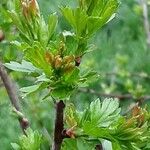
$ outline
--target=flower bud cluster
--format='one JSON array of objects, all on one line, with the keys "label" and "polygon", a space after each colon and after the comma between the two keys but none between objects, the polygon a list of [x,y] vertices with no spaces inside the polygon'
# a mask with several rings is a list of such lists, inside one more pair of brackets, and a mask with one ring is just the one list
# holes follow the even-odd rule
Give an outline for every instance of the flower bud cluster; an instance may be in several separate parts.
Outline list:
[{"label": "flower bud cluster", "polygon": [[75,67],[75,62],[74,64],[75,60],[75,56],[73,55],[66,56],[62,57],[61,55],[54,55],[54,54],[50,52],[46,52],[45,56],[47,63],[49,63],[54,70],[60,70],[64,73],[68,73],[72,71]]}]

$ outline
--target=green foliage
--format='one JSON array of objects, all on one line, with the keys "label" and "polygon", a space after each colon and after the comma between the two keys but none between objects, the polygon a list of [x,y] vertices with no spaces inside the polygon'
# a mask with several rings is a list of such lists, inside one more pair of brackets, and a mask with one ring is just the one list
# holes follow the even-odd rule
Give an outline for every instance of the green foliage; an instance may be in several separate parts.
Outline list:
[{"label": "green foliage", "polygon": [[119,4],[117,0],[109,0],[107,1],[103,0],[87,1],[81,0],[79,1],[80,7],[75,9],[68,8],[70,7],[63,8],[61,9],[63,14],[73,28],[78,38],[84,37],[82,38],[88,38],[96,31],[104,25],[109,19],[113,19],[111,17],[113,16],[117,9]]},{"label": "green foliage", "polygon": [[40,150],[40,146],[42,141],[42,135],[36,131],[32,131],[31,129],[27,129],[26,133],[27,135],[28,136],[23,135],[19,138],[19,142],[17,143],[11,143],[12,146],[14,150]]},{"label": "green foliage", "polygon": [[[119,4],[117,0],[78,0],[78,7],[60,6],[60,17],[58,13],[45,14],[41,14],[37,2],[33,7],[29,5],[29,11],[26,11],[26,5],[20,5],[20,0],[15,0],[15,3],[7,2],[3,2],[4,4],[9,3],[9,10],[7,13],[8,6],[0,6],[1,11],[0,16],[0,28],[5,29],[7,39],[0,46],[0,54],[5,61],[16,60],[5,64],[6,67],[14,71],[19,71],[29,74],[21,75],[13,72],[9,73],[18,81],[19,85],[24,87],[20,89],[23,98],[30,95],[27,99],[33,99],[29,101],[23,101],[25,111],[31,116],[32,123],[38,128],[43,131],[44,136],[48,135],[44,131],[47,127],[51,137],[53,126],[53,115],[54,111],[46,100],[50,96],[57,100],[60,99],[73,101],[79,110],[84,109],[86,111],[78,111],[74,105],[70,104],[66,107],[65,123],[66,133],[70,138],[64,140],[62,150],[80,150],[85,149],[94,150],[96,145],[101,143],[104,144],[106,140],[111,142],[109,147],[106,143],[106,150],[129,150],[139,150],[141,149],[146,150],[150,149],[149,139],[150,135],[149,128],[149,114],[145,109],[135,108],[134,113],[130,116],[129,112],[130,108],[129,105],[136,101],[143,99],[145,93],[149,93],[149,62],[149,53],[146,53],[145,35],[143,34],[142,11],[141,7],[137,2],[126,1],[122,2],[117,21],[113,21],[107,25],[106,24],[115,16]],[[90,68],[100,71],[101,78],[100,82],[93,83],[90,87],[105,95],[106,94],[116,93],[117,95],[126,93],[132,96],[128,101],[121,101],[120,104],[123,108],[121,113],[128,113],[129,116],[125,117],[121,116],[118,100],[108,99],[101,101],[98,99],[92,102],[89,107],[85,109],[89,102],[96,97],[87,93],[83,96],[78,92],[75,96],[74,92],[80,87],[85,87],[94,79],[99,79],[97,73],[85,68]],[[24,144],[27,148],[25,149],[48,149],[49,143],[52,144],[49,135],[44,147],[40,147],[41,140],[41,135],[30,130],[27,137],[23,136],[17,143],[11,145],[17,149],[22,149]],[[45,4],[41,11],[51,10],[57,2],[50,3],[46,1],[38,1]],[[101,51],[92,53],[92,55],[87,53],[93,50],[93,47],[89,44],[94,42]],[[2,137],[7,137],[13,134],[12,139],[14,139],[14,132],[9,130],[4,133],[1,129]],[[105,28],[91,40],[92,35],[105,26]],[[81,59],[84,63],[79,67],[75,64],[80,63]],[[4,113],[3,120],[8,124]],[[5,139],[1,139],[0,144],[4,141],[9,142]],[[10,43],[15,45],[15,49],[10,46]],[[9,32],[15,32],[11,37]],[[43,103],[39,99],[45,99]],[[17,29],[12,26],[12,22]],[[86,53],[88,57],[83,57]],[[2,129],[6,126],[2,124]],[[67,25],[64,18],[68,21]],[[7,145],[5,149],[11,149],[7,148],[8,144],[3,145]],[[42,107],[45,103],[46,107]],[[12,7],[16,8],[13,11]],[[0,101],[0,104],[5,102]],[[11,122],[14,120],[9,120]]]},{"label": "green foliage", "polygon": [[38,73],[39,71],[39,69],[33,66],[31,63],[24,60],[23,60],[21,64],[20,64],[16,62],[11,61],[10,63],[6,63],[5,66],[10,69],[13,70],[21,72],[25,72],[30,74],[33,73]]},{"label": "green foliage", "polygon": [[[77,61],[81,59],[82,55],[84,55],[87,49],[87,38],[89,38],[89,34],[91,34],[96,30],[106,23],[108,20],[116,10],[118,6],[117,1],[106,3],[101,9],[104,11],[102,16],[95,13],[93,17],[100,17],[100,26],[98,22],[96,25],[90,22],[91,18],[85,10],[81,8],[74,10],[68,7],[64,8],[61,8],[62,13],[66,18],[71,19],[69,22],[73,27],[75,31],[75,35],[69,37],[63,33],[57,35],[52,38],[52,35],[57,31],[55,31],[58,20],[56,14],[51,14],[48,19],[48,23],[46,23],[40,13],[39,8],[37,2],[33,2],[29,3],[24,1],[20,3],[16,1],[15,11],[9,11],[9,14],[13,22],[19,30],[22,41],[21,43],[15,42],[13,44],[17,44],[23,51],[25,61],[24,61],[19,65],[18,63],[12,62],[9,64],[4,65],[10,69],[23,72],[34,73],[33,76],[38,77],[35,73],[37,73],[37,69],[40,76],[44,74],[48,80],[40,82],[45,85],[42,89],[49,87],[51,91],[51,95],[56,98],[62,99],[69,98],[72,93],[77,87],[85,82],[87,83],[88,78],[80,76],[80,69],[76,66]],[[27,95],[38,90],[37,86],[31,86],[32,90],[29,90],[30,88],[24,91]],[[93,12],[96,11],[97,8],[93,8]],[[70,38],[72,38],[73,42],[70,42]],[[24,67],[27,63],[28,60],[28,66]],[[77,49],[72,49],[73,46]],[[110,6],[113,4],[113,7]],[[97,3],[94,4],[97,5]]]},{"label": "green foliage", "polygon": [[144,148],[149,139],[149,119],[150,115],[144,108],[143,110],[137,107],[134,108],[131,118],[126,119],[126,118],[121,116],[120,114],[120,110],[118,100],[109,99],[105,99],[102,103],[98,98],[97,100],[93,101],[87,109],[83,112],[77,111],[74,107],[73,105],[68,106],[66,112],[66,123],[68,130],[68,135],[72,137],[84,137],[84,139],[92,142],[92,140],[98,141],[102,139],[108,140],[112,142],[112,149],[114,150],[118,150],[127,149],[136,150],[142,147]]},{"label": "green foliage", "polygon": [[94,150],[95,148],[94,149],[95,145],[99,142],[93,141],[91,142],[86,140],[83,138],[80,138],[76,139],[71,139],[65,140],[63,146],[62,145],[62,150],[86,150],[84,149],[89,150]]}]

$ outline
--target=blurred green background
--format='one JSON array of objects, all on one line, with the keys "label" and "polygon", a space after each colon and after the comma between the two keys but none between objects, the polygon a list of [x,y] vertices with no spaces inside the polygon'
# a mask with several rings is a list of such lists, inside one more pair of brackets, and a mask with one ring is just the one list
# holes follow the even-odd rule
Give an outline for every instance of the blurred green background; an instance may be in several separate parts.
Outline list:
[{"label": "blurred green background", "polygon": [[[141,99],[141,97],[150,96],[150,47],[148,47],[146,39],[147,39],[144,27],[143,12],[140,2],[137,0],[122,0],[117,15],[109,24],[104,26],[91,40],[92,46],[95,47],[94,51],[89,53],[83,58],[81,68],[85,69],[90,68],[97,71],[100,75],[100,78],[89,85],[88,89],[93,89],[96,94],[92,94],[86,89],[78,91],[71,97],[71,99],[79,109],[83,109],[93,100],[98,97],[103,99],[105,95],[123,95],[130,94],[132,98],[126,99],[121,99],[120,105],[122,108],[122,113],[126,113],[126,111],[130,109],[130,106],[140,100],[142,106],[147,105],[150,110],[150,99]],[[43,149],[48,149],[49,143],[51,140],[54,121],[54,106],[52,100],[48,99],[44,101],[41,100],[42,96],[42,92],[31,96],[25,99],[20,98],[20,102],[23,112],[30,122],[30,126],[34,129],[38,129],[44,136]],[[0,79],[0,149],[5,150],[11,150],[11,142],[15,142],[21,133],[21,130],[18,122],[12,114],[10,101]],[[18,38],[18,34],[16,29],[12,24],[11,20],[7,17],[6,9],[12,9],[13,5],[13,0],[0,0],[0,29],[5,33],[5,40],[0,43],[0,59],[4,62],[8,62],[11,60],[20,60],[22,56],[21,52],[16,49],[10,42]],[[56,1],[52,0],[38,0],[44,18],[47,19],[48,14],[57,11],[59,15],[59,21],[58,32],[65,30],[69,30],[70,28],[66,22],[59,13],[59,5],[69,5],[76,6],[76,1],[66,0],[65,1],[59,0]],[[33,82],[33,79],[28,77],[21,73],[16,72],[8,71],[14,82],[18,88],[29,85]]]}]

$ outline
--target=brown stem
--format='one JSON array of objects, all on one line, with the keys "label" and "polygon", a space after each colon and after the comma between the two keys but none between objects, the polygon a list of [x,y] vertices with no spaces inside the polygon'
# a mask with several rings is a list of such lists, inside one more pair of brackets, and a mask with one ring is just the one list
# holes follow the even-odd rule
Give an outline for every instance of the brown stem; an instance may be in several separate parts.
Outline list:
[{"label": "brown stem", "polygon": [[[15,107],[15,108],[18,112],[19,110],[20,112],[19,101],[17,94],[15,90],[15,88],[12,82],[5,69],[1,61],[0,62],[0,76],[2,80],[7,92],[11,102],[12,106]],[[25,135],[25,129],[28,127],[29,123],[27,119],[25,118],[21,118],[17,119],[19,120],[21,128],[22,128],[22,130],[24,133]]]},{"label": "brown stem", "polygon": [[63,141],[63,137],[62,133],[64,129],[64,122],[63,124],[64,118],[64,111],[65,105],[63,101],[61,99],[60,101],[56,103],[56,117],[55,122],[54,137],[54,141],[53,145],[52,150],[60,150],[61,148],[62,143]]}]

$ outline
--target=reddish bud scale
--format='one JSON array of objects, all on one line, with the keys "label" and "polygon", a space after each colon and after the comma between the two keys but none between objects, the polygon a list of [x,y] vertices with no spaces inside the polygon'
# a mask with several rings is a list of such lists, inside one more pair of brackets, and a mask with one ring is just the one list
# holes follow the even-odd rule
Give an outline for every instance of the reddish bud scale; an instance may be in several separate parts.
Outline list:
[{"label": "reddish bud scale", "polygon": [[80,66],[81,61],[81,57],[76,57],[75,60],[75,64],[76,66]]},{"label": "reddish bud scale", "polygon": [[75,139],[75,134],[72,128],[67,130],[66,131],[66,135],[67,135],[71,138]]},{"label": "reddish bud scale", "polygon": [[23,129],[27,129],[29,125],[29,122],[27,118],[21,118],[20,121],[20,123]]},{"label": "reddish bud scale", "polygon": [[0,30],[0,42],[4,40],[5,37],[3,32],[4,31]]}]

